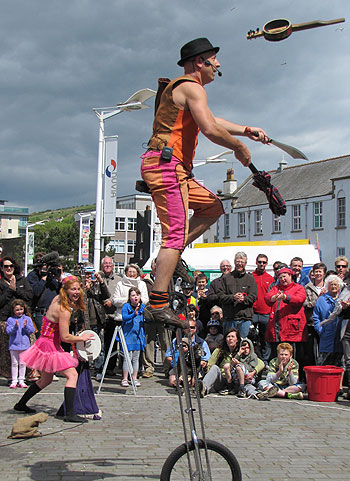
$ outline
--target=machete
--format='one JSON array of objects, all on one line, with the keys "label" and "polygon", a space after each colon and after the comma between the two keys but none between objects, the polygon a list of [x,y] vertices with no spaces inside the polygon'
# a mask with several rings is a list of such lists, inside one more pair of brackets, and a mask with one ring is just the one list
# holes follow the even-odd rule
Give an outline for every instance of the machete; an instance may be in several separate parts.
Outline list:
[{"label": "machete", "polygon": [[[308,159],[304,153],[298,149],[294,147],[269,138],[268,142],[274,145],[288,154],[295,159],[301,158],[300,159],[308,160]],[[258,137],[259,133],[248,128],[250,132],[253,136]]]}]

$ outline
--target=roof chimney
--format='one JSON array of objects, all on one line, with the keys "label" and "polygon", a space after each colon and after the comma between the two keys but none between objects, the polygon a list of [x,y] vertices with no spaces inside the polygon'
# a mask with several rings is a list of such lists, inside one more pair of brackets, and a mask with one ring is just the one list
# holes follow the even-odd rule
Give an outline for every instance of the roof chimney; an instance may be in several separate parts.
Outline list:
[{"label": "roof chimney", "polygon": [[237,191],[237,180],[234,179],[234,172],[233,168],[227,170],[226,180],[223,183],[223,189],[224,195],[231,195],[236,189]]},{"label": "roof chimney", "polygon": [[282,156],[282,160],[281,160],[277,169],[277,172],[282,172],[284,170],[285,166],[289,165],[288,164],[288,163],[285,159],[283,154]]}]

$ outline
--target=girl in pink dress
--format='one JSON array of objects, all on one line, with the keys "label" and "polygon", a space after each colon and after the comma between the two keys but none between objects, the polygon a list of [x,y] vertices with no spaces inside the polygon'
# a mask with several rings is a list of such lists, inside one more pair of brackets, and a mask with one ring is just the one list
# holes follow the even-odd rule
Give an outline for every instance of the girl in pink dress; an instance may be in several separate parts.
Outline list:
[{"label": "girl in pink dress", "polygon": [[72,343],[80,341],[86,341],[94,337],[88,333],[84,333],[80,336],[76,336],[69,333],[69,324],[73,309],[86,310],[83,301],[83,292],[77,277],[68,275],[63,281],[63,285],[58,296],[54,298],[43,320],[40,337],[33,346],[20,355],[20,359],[29,367],[41,371],[41,379],[30,386],[19,401],[13,408],[18,411],[32,414],[35,410],[27,406],[27,402],[35,395],[51,383],[55,372],[61,372],[66,379],[64,395],[66,410],[64,421],[69,422],[85,422],[86,420],[76,415],[73,407],[78,375],[76,368],[79,361],[61,348],[61,341]]}]

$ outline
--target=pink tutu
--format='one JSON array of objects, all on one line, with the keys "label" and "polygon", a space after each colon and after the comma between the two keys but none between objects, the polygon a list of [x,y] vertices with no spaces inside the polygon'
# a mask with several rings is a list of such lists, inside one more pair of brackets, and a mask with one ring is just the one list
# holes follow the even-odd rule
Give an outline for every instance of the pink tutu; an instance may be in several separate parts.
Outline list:
[{"label": "pink tutu", "polygon": [[59,334],[59,324],[51,321],[43,315],[43,321],[40,338],[27,350],[20,354],[20,360],[30,368],[51,373],[62,371],[74,367],[78,367],[78,360],[62,349],[61,344],[61,340]]}]

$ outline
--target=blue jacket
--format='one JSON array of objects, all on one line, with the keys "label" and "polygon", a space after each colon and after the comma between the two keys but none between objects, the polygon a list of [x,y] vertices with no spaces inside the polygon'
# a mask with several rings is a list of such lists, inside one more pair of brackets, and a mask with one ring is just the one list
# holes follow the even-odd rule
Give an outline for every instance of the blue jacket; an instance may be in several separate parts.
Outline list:
[{"label": "blue jacket", "polygon": [[[9,317],[7,321],[6,331],[9,336],[9,350],[27,350],[30,346],[30,341],[29,336],[35,331],[33,323],[30,317],[24,315],[19,318]],[[27,324],[28,325],[24,326],[24,321],[27,320]],[[17,327],[16,321],[18,321],[20,327]]]},{"label": "blue jacket", "polygon": [[[201,345],[202,348],[204,352],[204,355],[202,356],[202,360],[207,361],[208,361],[211,355],[209,347],[206,341],[196,334],[195,335],[192,339],[192,345],[197,344]],[[174,349],[175,359],[176,364],[177,362],[179,357],[179,353],[177,347],[177,342],[175,337],[172,342],[172,345],[169,346],[165,354],[165,357],[172,357],[172,353]],[[173,358],[170,362],[171,366],[172,368],[173,366]]]},{"label": "blue jacket", "polygon": [[131,307],[130,303],[125,303],[122,308],[122,328],[126,342],[128,350],[131,351],[135,350],[138,351],[144,351],[146,343],[145,337],[144,324],[144,317],[143,312],[145,305],[142,303],[139,312],[135,315],[135,310]]},{"label": "blue jacket", "polygon": [[339,334],[341,322],[338,316],[332,321],[324,325],[320,326],[320,323],[328,318],[335,306],[336,301],[329,293],[325,293],[317,299],[314,309],[313,314],[314,327],[316,331],[320,336],[320,340],[319,351],[328,353],[331,352],[342,352],[340,341],[340,336]]},{"label": "blue jacket", "polygon": [[310,281],[310,279],[304,270],[302,270],[300,274],[300,277],[298,281],[295,281],[299,284],[303,286],[307,285]]}]

